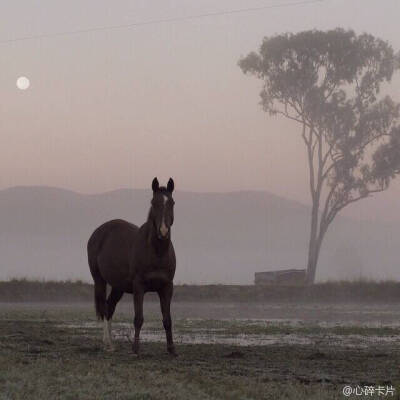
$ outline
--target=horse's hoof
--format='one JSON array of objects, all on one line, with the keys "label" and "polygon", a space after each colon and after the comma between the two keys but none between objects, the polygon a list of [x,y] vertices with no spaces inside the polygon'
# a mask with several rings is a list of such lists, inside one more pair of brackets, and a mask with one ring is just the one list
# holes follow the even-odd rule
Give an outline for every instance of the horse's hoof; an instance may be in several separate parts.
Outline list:
[{"label": "horse's hoof", "polygon": [[134,356],[139,356],[139,346],[138,346],[134,344],[132,347],[132,351]]},{"label": "horse's hoof", "polygon": [[176,351],[175,352],[175,348],[169,348],[171,349],[167,349],[168,353],[170,356],[176,358],[174,357],[178,357],[178,355]]}]

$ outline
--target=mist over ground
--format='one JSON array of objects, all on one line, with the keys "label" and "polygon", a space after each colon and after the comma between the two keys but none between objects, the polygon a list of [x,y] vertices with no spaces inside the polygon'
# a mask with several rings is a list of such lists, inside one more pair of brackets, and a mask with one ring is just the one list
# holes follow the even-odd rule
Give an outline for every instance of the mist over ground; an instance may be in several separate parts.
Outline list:
[{"label": "mist over ground", "polygon": [[[310,210],[308,206],[266,192],[256,191],[246,191],[226,193],[198,193],[178,191],[174,193],[175,202],[175,222],[172,229],[172,237],[177,255],[176,283],[193,283],[251,284],[254,280],[254,272],[288,268],[305,268],[308,236]],[[72,191],[47,187],[16,187],[0,191],[0,243],[1,261],[0,280],[18,277],[59,280],[72,279],[91,281],[86,255],[86,242],[96,227],[109,219],[122,218],[140,225],[145,222],[150,205],[151,191],[142,189],[124,189],[93,195],[80,194]],[[400,279],[400,271],[398,257],[398,238],[400,234],[400,225],[396,222],[363,221],[347,217],[338,217],[330,228],[323,246],[316,280],[363,279]]]}]

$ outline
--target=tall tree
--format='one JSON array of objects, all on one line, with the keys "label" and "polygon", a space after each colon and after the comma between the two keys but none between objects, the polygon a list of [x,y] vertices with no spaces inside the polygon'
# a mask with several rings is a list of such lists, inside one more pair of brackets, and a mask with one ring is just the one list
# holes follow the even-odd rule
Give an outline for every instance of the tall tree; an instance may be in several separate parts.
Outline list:
[{"label": "tall tree", "polygon": [[356,35],[352,30],[335,29],[326,32],[314,30],[293,34],[287,33],[264,39],[258,53],[253,52],[238,62],[244,73],[249,73],[264,81],[260,95],[263,109],[271,115],[280,115],[300,124],[300,132],[306,148],[309,170],[309,186],[312,200],[311,223],[308,252],[307,273],[308,283],[313,283],[322,242],[329,226],[343,208],[373,193],[387,189],[390,182],[400,170],[400,129],[399,125],[400,105],[395,103],[388,95],[379,97],[381,86],[391,81],[394,71],[399,68],[398,58],[388,43],[369,34]]}]

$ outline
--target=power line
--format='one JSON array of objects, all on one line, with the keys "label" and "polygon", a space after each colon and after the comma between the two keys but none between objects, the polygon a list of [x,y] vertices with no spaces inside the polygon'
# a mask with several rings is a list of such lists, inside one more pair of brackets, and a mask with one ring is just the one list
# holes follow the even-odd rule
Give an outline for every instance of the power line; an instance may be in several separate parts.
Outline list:
[{"label": "power line", "polygon": [[77,30],[51,33],[47,33],[21,37],[10,39],[0,40],[0,44],[4,44],[37,39],[50,38],[87,33],[110,30],[125,29],[140,26],[174,22],[179,22],[216,16],[220,16],[244,13],[250,12],[261,11],[268,9],[299,6],[323,2],[326,0],[305,0],[301,1],[287,3],[272,5],[248,8],[232,10],[228,10],[217,12],[213,12],[180,17],[176,17],[157,19],[120,25],[96,27]]}]

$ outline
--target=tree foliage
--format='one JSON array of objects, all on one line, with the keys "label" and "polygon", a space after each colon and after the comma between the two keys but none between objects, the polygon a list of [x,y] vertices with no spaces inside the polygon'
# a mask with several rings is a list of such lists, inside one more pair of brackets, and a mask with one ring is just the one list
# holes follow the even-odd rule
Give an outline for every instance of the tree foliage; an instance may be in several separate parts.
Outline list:
[{"label": "tree foliage", "polygon": [[399,60],[388,43],[369,34],[356,35],[352,30],[335,29],[330,31],[306,31],[295,34],[287,33],[264,39],[258,54],[253,52],[238,62],[244,73],[252,74],[262,80],[261,101],[264,110],[272,115],[281,115],[301,124],[301,132],[307,151],[310,175],[310,190],[313,204],[308,268],[313,282],[321,242],[328,227],[339,211],[349,204],[366,197],[371,193],[385,190],[391,181],[400,170],[400,105],[395,103],[389,96],[380,96],[382,84],[391,81],[394,72],[399,66]]}]

